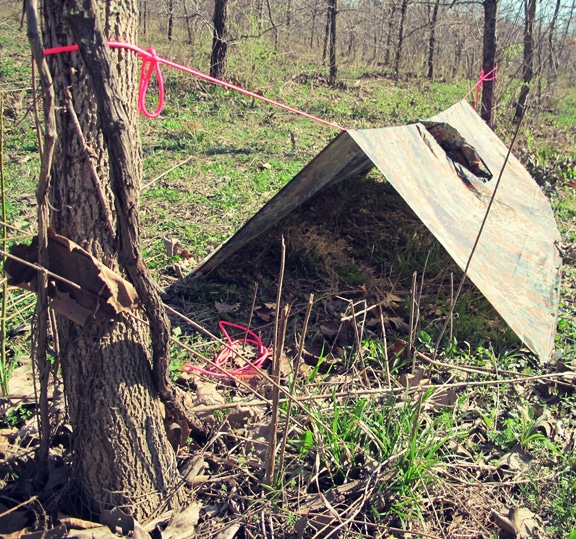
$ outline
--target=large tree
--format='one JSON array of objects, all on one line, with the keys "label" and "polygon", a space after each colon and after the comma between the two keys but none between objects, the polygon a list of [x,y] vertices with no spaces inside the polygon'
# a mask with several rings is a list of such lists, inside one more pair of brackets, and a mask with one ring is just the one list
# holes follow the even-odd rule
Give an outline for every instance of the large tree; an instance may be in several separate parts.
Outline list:
[{"label": "large tree", "polygon": [[175,410],[177,398],[170,388],[165,369],[168,358],[169,326],[157,289],[153,284],[141,255],[139,232],[138,199],[141,177],[141,156],[136,102],[138,58],[131,50],[109,50],[107,39],[135,43],[138,19],[137,0],[43,0],[43,48],[79,44],[79,51],[50,56],[48,62],[53,81],[57,134],[49,194],[50,222],[56,233],[69,238],[113,271],[126,277],[136,288],[140,306],[130,311],[117,313],[112,316],[94,316],[82,325],[60,315],[57,321],[63,379],[72,429],[73,483],[79,490],[77,500],[94,514],[118,505],[139,519],[146,519],[162,508],[176,507],[184,501],[174,451],[168,441],[162,417],[160,395]]},{"label": "large tree", "polygon": [[[497,36],[496,32],[498,7],[498,0],[483,0],[484,16],[482,60],[482,67],[483,73],[489,74],[493,74],[496,66],[496,56]],[[494,121],[495,95],[495,77],[491,76],[483,82],[481,109],[481,118],[491,127],[493,127]]]}]

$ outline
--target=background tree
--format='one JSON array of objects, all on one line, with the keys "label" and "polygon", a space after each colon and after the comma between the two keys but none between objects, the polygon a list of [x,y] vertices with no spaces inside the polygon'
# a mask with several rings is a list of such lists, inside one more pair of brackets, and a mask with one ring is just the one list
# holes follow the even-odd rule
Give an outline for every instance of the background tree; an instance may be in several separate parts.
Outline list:
[{"label": "background tree", "polygon": [[525,12],[524,37],[523,48],[522,83],[514,117],[517,122],[524,114],[531,85],[533,76],[534,62],[534,23],[536,12],[536,0],[525,0],[524,4]]},{"label": "background tree", "polygon": [[336,34],[337,24],[337,0],[328,0],[328,12],[327,33],[329,37],[329,76],[328,81],[330,85],[334,85],[337,77],[337,63],[336,40],[337,32]]},{"label": "background tree", "polygon": [[[482,55],[482,71],[487,74],[492,72],[496,66],[496,50],[497,45],[496,36],[496,28],[498,8],[498,0],[484,0],[483,4],[484,10],[483,44]],[[495,86],[495,81],[493,77],[489,77],[483,84],[481,110],[481,117],[489,126],[493,127],[494,119],[494,114],[495,96],[494,92]]]},{"label": "background tree", "polygon": [[213,19],[213,30],[212,49],[210,65],[210,76],[220,79],[223,79],[226,69],[226,60],[228,47],[227,36],[227,20],[228,0],[215,0]]},{"label": "background tree", "polygon": [[[168,441],[163,424],[159,394],[167,395],[168,322],[157,291],[150,278],[141,256],[139,235],[138,198],[141,176],[141,163],[136,104],[137,73],[136,56],[128,51],[110,51],[106,45],[107,38],[135,43],[138,17],[135,0],[96,2],[92,0],[44,0],[44,48],[79,43],[80,53],[54,55],[49,61],[56,101],[56,120],[58,136],[51,173],[53,180],[50,195],[51,223],[56,232],[73,240],[114,271],[125,272],[135,286],[143,309],[116,315],[111,319],[89,321],[83,327],[61,316],[58,320],[61,366],[72,429],[73,481],[83,508],[97,514],[103,509],[118,506],[144,520],[163,506],[176,507],[183,501],[174,452]],[[149,341],[150,329],[152,333],[152,356]]]}]

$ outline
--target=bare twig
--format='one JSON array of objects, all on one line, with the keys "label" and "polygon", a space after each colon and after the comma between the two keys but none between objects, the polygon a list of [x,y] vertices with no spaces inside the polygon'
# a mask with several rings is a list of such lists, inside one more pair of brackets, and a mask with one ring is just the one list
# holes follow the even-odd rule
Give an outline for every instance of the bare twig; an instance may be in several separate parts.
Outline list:
[{"label": "bare twig", "polygon": [[284,238],[282,238],[282,247],[280,272],[277,297],[273,358],[273,367],[272,378],[275,383],[272,392],[272,406],[269,439],[269,444],[266,453],[266,469],[264,479],[264,483],[271,486],[274,480],[277,441],[278,419],[279,397],[280,365],[282,356],[290,307],[287,305],[280,311],[280,307],[285,266],[285,255],[286,251]]},{"label": "bare twig", "polygon": [[[309,300],[304,320],[297,354],[293,364],[293,376],[289,392],[293,397],[299,370],[302,354],[305,344],[305,340],[307,332],[310,315],[313,306],[314,298],[314,294],[310,294]],[[290,421],[292,405],[292,400],[288,401],[283,436],[280,449],[279,466],[280,473],[283,474],[285,450],[290,426]]]},{"label": "bare twig", "polygon": [[[49,267],[48,252],[48,227],[49,209],[47,196],[50,186],[52,162],[57,135],[55,115],[55,98],[51,75],[43,53],[43,49],[39,34],[36,0],[27,0],[25,4],[28,37],[34,60],[33,68],[37,67],[39,73],[43,99],[44,119],[44,128],[43,145],[40,124],[36,108],[36,120],[41,152],[41,168],[36,193],[38,208],[38,264],[42,268]],[[37,304],[37,358],[40,380],[40,446],[38,454],[39,465],[37,479],[44,481],[48,473],[47,464],[49,447],[50,425],[47,396],[50,365],[47,359],[48,302],[48,279],[45,271],[41,268],[38,273],[37,282],[38,295]],[[33,69],[33,86],[35,90],[35,78]]]}]

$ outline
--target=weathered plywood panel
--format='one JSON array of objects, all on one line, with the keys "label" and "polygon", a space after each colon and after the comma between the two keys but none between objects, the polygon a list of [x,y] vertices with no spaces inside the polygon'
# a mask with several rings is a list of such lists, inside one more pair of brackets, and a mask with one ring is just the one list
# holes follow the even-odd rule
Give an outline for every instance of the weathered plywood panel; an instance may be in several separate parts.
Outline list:
[{"label": "weathered plywood panel", "polygon": [[[367,172],[374,164],[446,249],[459,266],[464,269],[481,225],[508,149],[466,102],[461,102],[430,120],[451,124],[474,148],[495,177],[484,183],[473,176],[466,182],[459,176],[452,161],[424,126],[418,123],[400,127],[348,131],[339,135],[287,185],[233,236],[193,270],[191,278],[208,272],[323,188],[349,177]],[[548,358],[553,350],[558,304],[561,260],[555,245],[560,236],[548,201],[532,178],[515,157],[511,156],[503,173],[499,189],[468,272],[470,278],[527,346],[542,358]]]},{"label": "weathered plywood panel", "polygon": [[[527,346],[542,358],[548,358],[553,350],[558,302],[561,260],[555,244],[560,238],[550,205],[538,186],[517,159],[511,156],[505,169],[492,207],[468,272],[470,278]],[[352,137],[441,243],[460,267],[464,269],[476,238],[508,149],[467,103],[461,102],[432,119],[454,126],[477,151],[494,175],[493,179],[483,184],[479,179],[468,186],[459,176],[444,151],[422,125],[416,124],[395,128],[349,131]]]}]

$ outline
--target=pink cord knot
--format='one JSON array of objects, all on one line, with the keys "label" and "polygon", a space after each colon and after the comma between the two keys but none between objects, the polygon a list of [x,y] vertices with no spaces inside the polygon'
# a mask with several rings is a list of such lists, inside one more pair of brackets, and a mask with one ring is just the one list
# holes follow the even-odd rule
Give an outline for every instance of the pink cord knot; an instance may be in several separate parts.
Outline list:
[{"label": "pink cord knot", "polygon": [[496,70],[499,68],[496,65],[492,70],[487,73],[484,72],[484,69],[481,70],[480,76],[475,84],[466,95],[464,98],[465,99],[476,89],[473,107],[476,111],[479,94],[480,89],[483,87],[483,83],[487,81],[491,81],[497,78]]},{"label": "pink cord knot", "polygon": [[[159,58],[156,53],[155,49],[151,48],[143,53],[138,53],[142,60],[138,100],[138,109],[143,115],[149,118],[156,118],[161,114],[164,103],[164,88],[163,77],[161,72]],[[147,110],[146,105],[146,95],[149,83],[154,72],[156,73],[158,88],[158,102],[156,110],[152,113]]]}]

